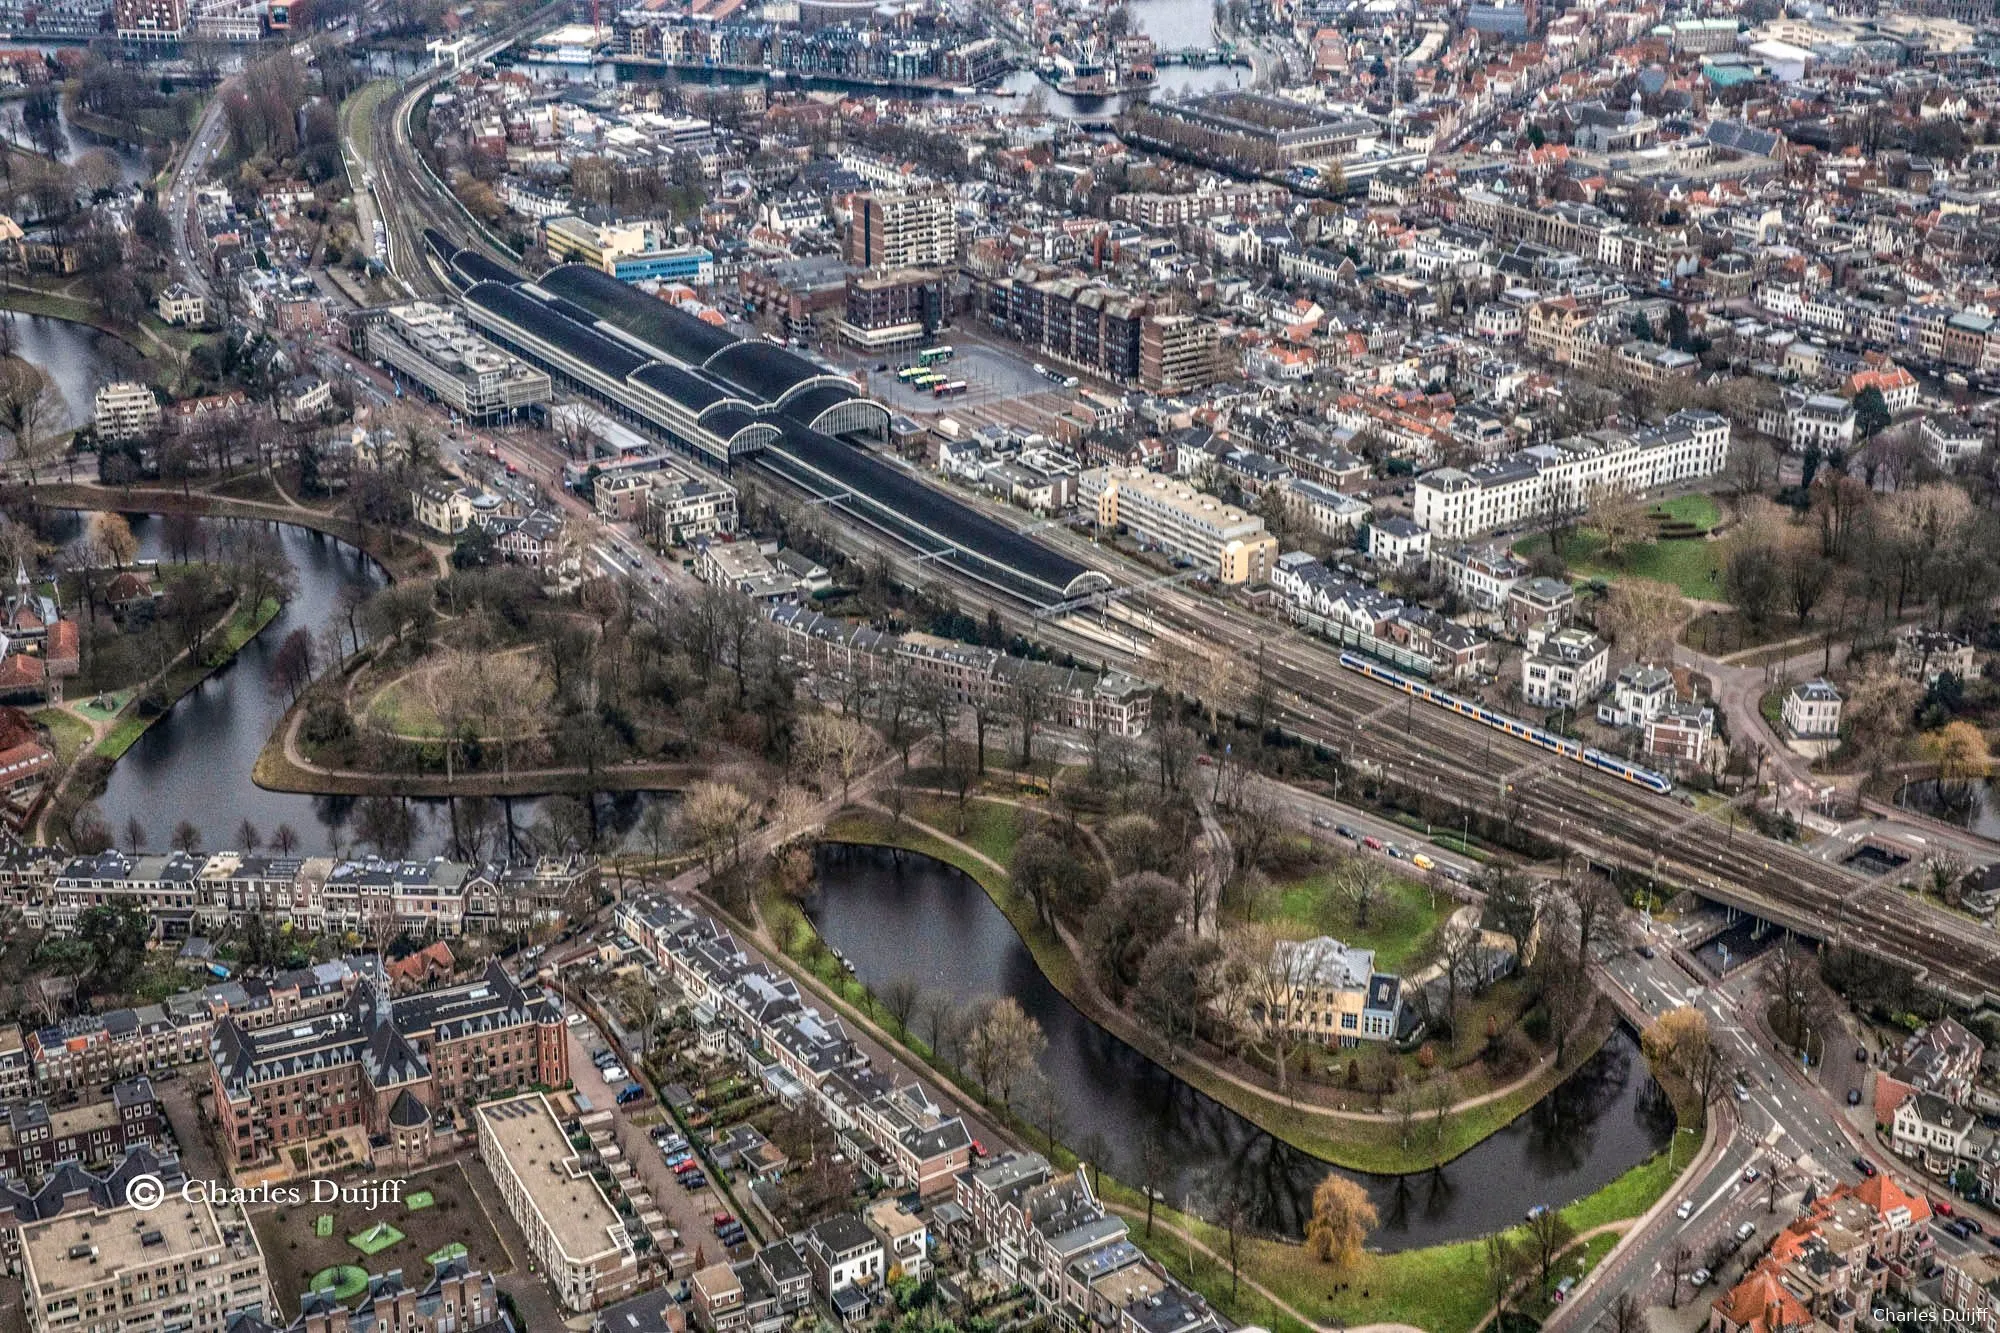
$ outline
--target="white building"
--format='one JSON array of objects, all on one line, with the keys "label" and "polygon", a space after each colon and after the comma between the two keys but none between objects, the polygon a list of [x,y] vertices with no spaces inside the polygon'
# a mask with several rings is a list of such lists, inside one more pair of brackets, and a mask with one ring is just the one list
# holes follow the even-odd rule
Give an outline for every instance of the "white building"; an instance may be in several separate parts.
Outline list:
[{"label": "white building", "polygon": [[1966,1150],[1971,1131],[1979,1123],[1974,1113],[1930,1092],[1918,1092],[1906,1098],[1897,1108],[1892,1123],[1893,1142],[1899,1154],[1918,1161],[1934,1175],[1947,1176],[1967,1154]]},{"label": "white building", "polygon": [[158,428],[162,419],[162,409],[150,388],[142,383],[130,381],[113,381],[98,388],[93,401],[93,415],[98,437],[113,443],[144,438]]},{"label": "white building", "polygon": [[1608,674],[1609,647],[1593,633],[1574,627],[1567,627],[1530,639],[1529,650],[1522,659],[1522,689],[1525,700],[1534,707],[1576,709],[1591,701],[1603,690]]},{"label": "white building", "polygon": [[1985,446],[1985,436],[1980,429],[1960,417],[1943,413],[1933,413],[1923,420],[1919,429],[1919,438],[1927,453],[1937,466],[1946,471],[1955,471],[1981,454]]},{"label": "white building", "polygon": [[1369,520],[1372,510],[1367,501],[1346,494],[1317,482],[1293,476],[1283,482],[1285,497],[1292,511],[1303,519],[1319,535],[1338,540],[1348,539]]},{"label": "white building", "polygon": [[1632,663],[1620,669],[1613,685],[1611,698],[1598,704],[1597,715],[1600,724],[1616,727],[1642,727],[1659,717],[1677,698],[1672,673],[1664,668],[1645,663]]},{"label": "white building", "polygon": [[1371,522],[1368,527],[1366,553],[1379,564],[1400,569],[1419,568],[1428,561],[1431,532],[1407,519],[1392,516]]},{"label": "white building", "polygon": [[1440,468],[1424,474],[1416,483],[1413,511],[1416,522],[1439,537],[1457,539],[1542,517],[1554,511],[1579,512],[1602,490],[1643,491],[1720,472],[1727,462],[1730,433],[1729,420],[1713,412],[1683,409],[1660,425],[1631,435],[1606,430],[1533,447],[1500,460],[1466,469]]},{"label": "white building", "polygon": [[161,292],[157,301],[157,313],[164,323],[177,326],[197,326],[204,322],[206,309],[203,297],[182,283],[173,283]]},{"label": "white building", "polygon": [[1084,499],[1094,503],[1100,528],[1124,527],[1136,540],[1183,560],[1226,584],[1263,583],[1278,553],[1276,540],[1266,529],[1263,519],[1162,474],[1128,466],[1087,470],[1081,478],[1080,491]]},{"label": "white building", "polygon": [[1816,679],[1793,686],[1782,704],[1782,719],[1788,740],[1795,743],[1822,744],[1837,742],[1841,717],[1842,697],[1826,679]]},{"label": "white building", "polygon": [[85,1330],[186,1330],[190,1333],[222,1333],[234,1311],[272,1308],[264,1260],[252,1229],[233,1217],[226,1226],[208,1201],[186,1202],[170,1191],[166,1206],[147,1211],[128,1206],[105,1208],[75,1207],[48,1219],[22,1225],[19,1236],[24,1312],[31,1333],[81,1333]]},{"label": "white building", "polygon": [[550,376],[499,350],[472,331],[455,310],[425,302],[416,302],[384,310],[367,324],[369,354],[413,382],[460,417],[478,424],[510,420],[518,413],[551,398]]},{"label": "white building", "polygon": [[536,1092],[477,1106],[479,1154],[497,1185],[501,1200],[523,1231],[530,1252],[566,1310],[584,1312],[631,1293],[638,1281],[638,1261],[627,1226],[580,1158],[544,1094]]}]

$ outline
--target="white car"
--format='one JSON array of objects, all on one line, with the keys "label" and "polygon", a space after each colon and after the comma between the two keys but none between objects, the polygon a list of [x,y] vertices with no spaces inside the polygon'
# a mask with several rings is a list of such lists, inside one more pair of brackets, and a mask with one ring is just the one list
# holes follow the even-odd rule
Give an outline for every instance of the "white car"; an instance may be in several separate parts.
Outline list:
[{"label": "white car", "polygon": [[1690,1198],[1681,1202],[1676,1211],[1677,1218],[1684,1221],[1690,1218],[1695,1208],[1695,1201]]},{"label": "white car", "polygon": [[612,1065],[602,1069],[602,1080],[608,1085],[616,1085],[625,1083],[629,1077],[626,1070],[622,1066]]},{"label": "white car", "polygon": [[1708,1268],[1698,1268],[1690,1276],[1690,1281],[1694,1287],[1699,1288],[1707,1284],[1712,1275]]}]

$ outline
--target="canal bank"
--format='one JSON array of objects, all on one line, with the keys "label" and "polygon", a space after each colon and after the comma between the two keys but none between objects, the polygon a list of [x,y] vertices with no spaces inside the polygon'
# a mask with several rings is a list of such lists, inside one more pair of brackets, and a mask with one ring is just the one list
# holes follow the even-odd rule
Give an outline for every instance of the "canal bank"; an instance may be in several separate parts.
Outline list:
[{"label": "canal bank", "polygon": [[[1367,1326],[1467,1333],[1487,1314],[1489,1289],[1485,1237],[1470,1232],[1461,1238],[1407,1245],[1385,1224],[1353,1267],[1338,1271],[1313,1259],[1297,1241],[1252,1224],[1234,1236],[1198,1214],[1212,1209],[1217,1179],[1212,1161],[1182,1188],[1161,1190],[1154,1209],[1156,1230],[1148,1230],[1146,1195],[1130,1183],[1139,1173],[1121,1170],[1102,1140],[1105,1120],[1069,1116],[1058,1124],[1058,1163],[1075,1164],[1081,1145],[1106,1202],[1127,1218],[1135,1241],[1236,1320],[1278,1330]],[[1560,1210],[1574,1231],[1599,1237],[1564,1260],[1563,1272],[1583,1272],[1602,1258],[1611,1240],[1664,1195],[1697,1157],[1698,1136],[1683,1130],[1670,1151],[1652,1151]],[[788,960],[822,993],[851,1009],[866,1008],[882,1026],[892,1022],[871,1000],[852,998],[858,983],[822,952],[817,966],[795,955]],[[1040,976],[1024,949],[999,961],[965,952],[962,941],[946,936],[941,945],[953,968],[988,978]],[[898,936],[915,952],[929,922],[901,920]],[[1492,1229],[1525,1241],[1520,1215],[1499,1216]],[[848,951],[862,980],[875,971],[874,961]],[[1040,1144],[1044,1130],[1015,1121],[1021,1137]],[[906,1034],[905,1045],[922,1061],[932,1058],[922,1044]],[[1430,1190],[1456,1194],[1454,1170]],[[1466,1188],[1484,1190],[1494,1183],[1484,1169]],[[1269,1177],[1254,1171],[1247,1182],[1254,1189]],[[1237,1252],[1239,1272],[1232,1274],[1226,1255]],[[870,855],[889,855],[881,848],[857,848]],[[984,903],[983,891],[972,885],[971,894]],[[1312,1177],[1315,1182],[1327,1171],[1322,1163]],[[956,1084],[957,1077],[941,1070],[943,1080]],[[988,995],[1014,992],[996,987]]]},{"label": "canal bank", "polygon": [[[1140,1159],[1161,1148],[1177,1166],[1167,1192],[1212,1190],[1215,1173],[1227,1169],[1263,1203],[1259,1226],[1280,1234],[1298,1235],[1309,1212],[1311,1191],[1341,1155],[1342,1134],[1367,1142],[1360,1125],[1320,1126],[1316,1156],[1269,1132],[1258,1118],[1215,1098],[1138,1049],[1087,1015],[1060,983],[1080,993],[1073,975],[1050,977],[1047,970],[985,888],[964,872],[929,856],[841,844],[821,850],[820,889],[805,907],[817,931],[854,964],[860,981],[874,988],[905,978],[964,1007],[1005,994],[1041,1023],[1049,1039],[1041,1070],[1062,1096],[1061,1117],[1073,1136],[1102,1139],[1098,1154],[1119,1174],[1135,1179]],[[1413,1248],[1484,1234],[1524,1216],[1530,1207],[1563,1204],[1599,1189],[1666,1144],[1673,1111],[1648,1075],[1631,1034],[1617,1028],[1595,1051],[1474,1144],[1442,1164],[1398,1174],[1352,1171],[1378,1206],[1383,1248]],[[1427,1162],[1428,1124],[1412,1131],[1413,1161]],[[906,826],[901,841],[939,852],[938,841]],[[835,840],[858,833],[849,819],[828,828]]]}]

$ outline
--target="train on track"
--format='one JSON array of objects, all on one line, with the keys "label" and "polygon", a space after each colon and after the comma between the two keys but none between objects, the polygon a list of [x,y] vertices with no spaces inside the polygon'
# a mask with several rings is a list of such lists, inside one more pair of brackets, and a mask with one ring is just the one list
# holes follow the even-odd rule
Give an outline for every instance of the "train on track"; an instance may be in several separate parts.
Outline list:
[{"label": "train on track", "polygon": [[1660,774],[1616,758],[1574,740],[1561,737],[1478,704],[1457,697],[1351,651],[1343,651],[1338,660],[1343,667],[1412,696],[1525,741],[1577,763],[1665,795],[1671,795],[1672,784]]}]

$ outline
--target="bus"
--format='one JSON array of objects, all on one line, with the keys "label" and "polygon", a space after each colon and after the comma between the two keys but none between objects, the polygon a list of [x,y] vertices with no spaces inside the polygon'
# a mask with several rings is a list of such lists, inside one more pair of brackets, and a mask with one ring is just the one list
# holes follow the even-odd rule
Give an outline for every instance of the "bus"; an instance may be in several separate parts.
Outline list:
[{"label": "bus", "polygon": [[931,387],[935,398],[942,398],[961,395],[967,392],[968,387],[966,382],[961,380],[954,380],[937,383]]},{"label": "bus", "polygon": [[927,372],[922,366],[905,366],[897,372],[897,379],[906,384],[910,383]]},{"label": "bus", "polygon": [[954,354],[954,348],[948,344],[923,350],[918,353],[918,360],[921,365],[928,367],[937,365],[950,360]]},{"label": "bus", "polygon": [[945,377],[933,371],[925,371],[916,377],[910,382],[912,387],[920,389],[930,389],[944,382]]}]

